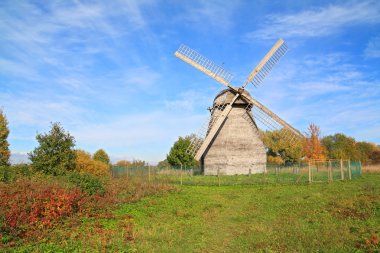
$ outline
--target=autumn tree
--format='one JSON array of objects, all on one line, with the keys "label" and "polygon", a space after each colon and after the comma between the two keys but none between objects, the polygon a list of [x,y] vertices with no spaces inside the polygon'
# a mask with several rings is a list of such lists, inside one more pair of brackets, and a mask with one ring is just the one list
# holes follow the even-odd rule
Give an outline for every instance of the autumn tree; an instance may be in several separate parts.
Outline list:
[{"label": "autumn tree", "polygon": [[280,164],[282,163],[287,164],[291,164],[298,163],[303,155],[301,142],[297,140],[291,143],[287,137],[286,139],[286,132],[279,130],[276,131],[266,131],[261,133],[263,142],[267,150],[267,163],[273,163]]},{"label": "autumn tree", "polygon": [[127,167],[131,165],[131,162],[126,160],[121,160],[117,162],[116,165],[117,166],[123,167]]},{"label": "autumn tree", "polygon": [[145,161],[137,159],[133,159],[132,161],[125,160],[121,160],[116,163],[116,166],[125,167],[135,168],[139,168],[148,166],[148,163]]},{"label": "autumn tree", "polygon": [[146,161],[137,159],[133,159],[135,160],[132,160],[131,165],[131,167],[137,168],[141,167],[145,167],[149,165],[148,164]]},{"label": "autumn tree", "polygon": [[318,160],[322,160],[326,159],[325,153],[325,149],[320,140],[321,139],[320,128],[316,125],[312,123],[311,123],[308,128],[308,132],[306,133],[306,137],[304,141],[303,146],[304,155],[309,159]]},{"label": "autumn tree", "polygon": [[38,134],[36,138],[39,144],[32,152],[28,154],[29,158],[32,162],[32,166],[35,170],[44,172],[45,174],[60,175],[65,174],[67,171],[74,170],[75,166],[75,150],[73,149],[75,145],[75,138],[65,131],[59,123],[52,123],[49,133],[42,134]]},{"label": "autumn tree", "polygon": [[170,150],[169,154],[167,156],[167,160],[170,165],[175,166],[185,165],[190,166],[198,166],[199,164],[190,154],[186,153],[186,151],[189,146],[191,142],[192,138],[197,138],[194,134],[193,135],[187,136],[183,138],[184,137],[179,137],[177,141],[175,142]]},{"label": "autumn tree", "polygon": [[110,159],[108,155],[103,149],[100,149],[98,150],[94,153],[93,158],[95,160],[100,161],[108,165],[110,164]]},{"label": "autumn tree", "polygon": [[380,163],[380,148],[378,148],[378,149],[372,152],[369,156],[369,157],[371,161],[371,162],[376,163]]},{"label": "autumn tree", "polygon": [[81,173],[86,173],[98,176],[103,176],[109,174],[110,170],[108,165],[103,162],[95,160],[91,157],[90,153],[87,152],[83,150],[76,150],[75,170]]},{"label": "autumn tree", "polygon": [[346,135],[339,133],[336,134],[327,136],[321,139],[321,142],[325,148],[326,149],[328,158],[333,159],[345,159],[358,160],[360,155],[356,148],[356,142],[354,138],[346,136]]},{"label": "autumn tree", "polygon": [[379,149],[377,147],[375,144],[362,141],[364,142],[357,142],[355,146],[356,149],[358,153],[359,159],[361,162],[365,163],[372,162],[371,155],[372,154]]},{"label": "autumn tree", "polygon": [[8,166],[10,165],[9,162],[10,155],[9,144],[7,140],[9,134],[8,123],[8,122],[5,115],[1,109],[0,110],[0,166]]}]

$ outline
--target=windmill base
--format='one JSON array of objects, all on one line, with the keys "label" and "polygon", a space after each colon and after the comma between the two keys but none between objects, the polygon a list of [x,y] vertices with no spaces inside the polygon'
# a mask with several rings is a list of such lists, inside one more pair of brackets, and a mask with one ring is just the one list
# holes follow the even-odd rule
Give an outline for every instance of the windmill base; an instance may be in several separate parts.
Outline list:
[{"label": "windmill base", "polygon": [[243,167],[223,164],[221,162],[220,166],[215,166],[209,167],[211,166],[205,166],[202,162],[202,167],[203,175],[246,175],[253,174],[262,173],[266,172],[266,163],[250,164],[252,165],[248,166]]}]

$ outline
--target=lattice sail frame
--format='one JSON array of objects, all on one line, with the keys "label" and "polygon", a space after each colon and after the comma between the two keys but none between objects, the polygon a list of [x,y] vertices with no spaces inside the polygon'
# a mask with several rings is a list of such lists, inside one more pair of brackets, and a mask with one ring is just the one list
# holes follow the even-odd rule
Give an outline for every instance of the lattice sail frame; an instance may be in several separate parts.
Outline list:
[{"label": "lattice sail frame", "polygon": [[[246,107],[245,110],[246,112],[242,114],[242,117],[249,122],[253,122],[252,121],[249,115],[253,118],[255,122],[259,122],[263,124],[265,127],[271,131],[277,131],[281,132],[281,136],[291,145],[295,144],[300,138],[299,139],[300,136],[295,134],[287,128],[282,125],[261,109],[253,104],[249,103]],[[261,139],[263,137],[260,133],[259,135]],[[259,128],[258,124],[254,129]],[[264,128],[260,130],[264,131]]]},{"label": "lattice sail frame", "polygon": [[176,56],[186,62],[193,66],[199,70],[213,78],[224,85],[228,86],[232,79],[233,75],[225,69],[194,50],[183,44],[179,48],[175,53],[175,57]]},{"label": "lattice sail frame", "polygon": [[281,59],[286,53],[288,49],[288,47],[282,39],[280,39],[272,48],[260,62],[250,74],[247,79],[242,88],[245,88],[248,83],[250,83],[257,87],[262,83],[265,78],[270,72],[273,68]]},{"label": "lattice sail frame", "polygon": [[208,118],[203,124],[201,128],[200,128],[195,136],[196,137],[192,139],[190,144],[186,150],[186,153],[192,156],[196,156],[195,155],[203,143],[206,137],[210,131],[214,124],[216,122],[220,115],[215,116],[214,111],[217,110],[224,110],[224,109],[227,104],[226,102],[227,94],[225,93],[222,98],[221,101],[223,101],[219,104],[213,106],[210,110],[210,114]]}]

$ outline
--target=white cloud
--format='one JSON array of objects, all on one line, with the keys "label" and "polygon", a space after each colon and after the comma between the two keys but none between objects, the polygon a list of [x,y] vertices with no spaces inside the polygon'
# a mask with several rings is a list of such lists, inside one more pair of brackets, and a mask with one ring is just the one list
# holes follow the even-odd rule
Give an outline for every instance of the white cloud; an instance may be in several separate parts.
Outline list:
[{"label": "white cloud", "polygon": [[204,90],[188,90],[183,92],[182,92],[172,99],[168,99],[164,101],[164,104],[166,108],[176,111],[177,110],[190,112],[196,110],[194,109],[198,109],[200,105],[204,105],[207,104],[210,106],[212,105],[212,101],[213,97]]},{"label": "white cloud", "polygon": [[258,29],[245,35],[245,39],[274,39],[280,37],[284,37],[288,38],[293,37],[322,37],[330,35],[340,31],[343,27],[361,24],[376,24],[380,22],[380,6],[377,1],[360,1],[356,2],[349,2],[342,5],[332,5],[332,4],[320,9],[308,10],[293,14],[281,14],[279,13],[266,16],[262,25],[260,25]]},{"label": "white cloud", "polygon": [[380,58],[380,36],[379,36],[371,39],[368,43],[366,48],[364,52],[365,57],[370,58]]},{"label": "white cloud", "polygon": [[185,6],[185,12],[176,17],[177,19],[192,23],[196,28],[200,30],[204,28],[206,23],[208,28],[211,26],[216,27],[218,32],[224,32],[229,30],[233,25],[233,16],[240,5],[240,1],[230,1],[210,0],[208,1],[199,1],[191,2],[191,5],[187,4],[183,6]]}]

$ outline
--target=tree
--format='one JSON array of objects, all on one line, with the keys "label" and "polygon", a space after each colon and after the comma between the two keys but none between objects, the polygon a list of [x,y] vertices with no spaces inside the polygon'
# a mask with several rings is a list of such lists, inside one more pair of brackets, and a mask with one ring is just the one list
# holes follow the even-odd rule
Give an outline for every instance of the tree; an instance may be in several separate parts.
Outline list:
[{"label": "tree", "polygon": [[148,166],[148,163],[142,160],[136,160],[134,159],[133,161],[121,160],[116,163],[116,166],[126,167],[135,168],[139,168]]},{"label": "tree", "polygon": [[29,158],[32,162],[32,166],[35,170],[44,172],[45,174],[60,175],[65,174],[67,171],[74,170],[75,166],[75,150],[73,149],[75,145],[75,141],[74,137],[64,131],[64,130],[59,123],[52,123],[50,132],[46,134],[38,134],[36,138],[39,144],[32,152],[28,154]]},{"label": "tree", "polygon": [[121,160],[117,162],[116,165],[117,166],[123,167],[127,167],[131,165],[131,162],[126,160]]},{"label": "tree", "polygon": [[373,151],[370,155],[369,157],[373,163],[380,163],[380,149]]},{"label": "tree", "polygon": [[5,115],[1,109],[0,110],[0,166],[8,166],[10,165],[9,161],[10,155],[9,144],[7,140],[9,134],[8,123],[8,122]]},{"label": "tree", "polygon": [[354,138],[345,136],[344,134],[337,133],[337,134],[324,137],[321,141],[327,152],[328,158],[333,159],[347,159],[358,160],[360,155],[356,148],[356,143]]},{"label": "tree", "polygon": [[308,128],[308,132],[306,133],[306,137],[304,141],[303,148],[304,154],[308,159],[323,160],[326,158],[325,153],[325,149],[321,142],[320,141],[320,128],[316,125],[312,123],[311,123]]},{"label": "tree", "polygon": [[103,176],[108,174],[110,170],[109,171],[109,166],[103,162],[92,159],[91,154],[83,150],[76,150],[76,157],[75,168],[78,172],[92,174],[98,176]]},{"label": "tree", "polygon": [[110,159],[108,155],[103,149],[100,149],[98,150],[94,153],[93,158],[95,160],[100,161],[108,165],[110,164]]},{"label": "tree", "polygon": [[166,158],[165,160],[158,162],[157,167],[162,168],[171,166],[170,165],[169,163]]},{"label": "tree", "polygon": [[355,146],[359,156],[359,160],[364,163],[367,163],[371,161],[371,154],[377,150],[377,146],[375,144],[367,142],[357,142]]},{"label": "tree", "polygon": [[295,141],[294,143],[290,143],[286,137],[285,138],[286,132],[279,130],[275,131],[266,131],[261,133],[264,144],[267,150],[267,163],[281,163],[281,159],[285,164],[291,164],[298,163],[303,155],[302,150],[302,146],[301,141]]},{"label": "tree", "polygon": [[167,156],[167,160],[170,165],[175,166],[185,165],[190,166],[199,166],[199,164],[191,155],[186,153],[186,149],[187,149],[191,142],[192,138],[197,138],[193,133],[192,135],[184,137],[179,137],[179,138],[173,145],[168,155]]},{"label": "tree", "polygon": [[131,164],[131,167],[138,168],[144,167],[148,166],[148,163],[146,161],[142,160],[134,159]]}]

